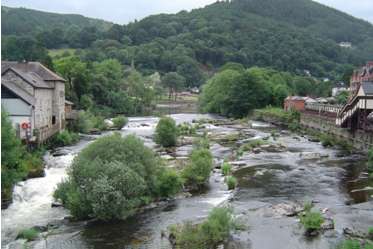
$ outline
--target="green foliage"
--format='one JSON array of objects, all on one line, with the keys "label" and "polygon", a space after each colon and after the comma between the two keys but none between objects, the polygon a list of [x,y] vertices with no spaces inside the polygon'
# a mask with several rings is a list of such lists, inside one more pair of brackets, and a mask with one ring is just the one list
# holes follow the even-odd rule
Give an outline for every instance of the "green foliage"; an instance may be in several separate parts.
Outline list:
[{"label": "green foliage", "polygon": [[194,125],[186,122],[183,123],[178,125],[177,127],[178,131],[178,135],[191,136],[197,135],[196,134],[196,133],[198,125]]},{"label": "green foliage", "polygon": [[55,135],[51,138],[50,143],[53,147],[59,147],[64,146],[71,145],[79,141],[79,135],[73,132],[69,132],[68,130],[64,130]]},{"label": "green foliage", "polygon": [[224,176],[228,176],[230,174],[231,170],[231,165],[227,162],[223,162],[222,167],[221,165],[222,172]]},{"label": "green foliage", "polygon": [[347,103],[349,95],[349,91],[343,91],[339,93],[336,97],[336,99],[337,103],[343,105]]},{"label": "green foliage", "polygon": [[288,126],[289,129],[294,130],[298,130],[300,126],[300,114],[299,112],[294,110],[288,111],[284,111],[283,109],[270,106],[266,106],[268,107],[262,109],[256,110],[255,111],[254,115],[257,119],[264,120],[267,118],[276,120],[276,121]]},{"label": "green foliage", "polygon": [[177,73],[178,72],[171,72],[166,74],[162,77],[162,83],[165,87],[169,89],[169,96],[170,100],[173,94],[174,96],[176,101],[177,93],[177,92],[181,90],[185,85],[185,78]]},{"label": "green foliage", "polygon": [[208,138],[206,137],[208,136],[204,136],[196,138],[193,145],[195,149],[210,149],[210,142]]},{"label": "green foliage", "polygon": [[95,115],[88,111],[79,111],[78,117],[72,130],[83,133],[88,133],[96,129],[99,130],[105,130],[107,129],[107,125],[105,124],[104,119],[103,117],[99,115]]},{"label": "green foliage", "polygon": [[36,230],[32,228],[28,229],[24,229],[19,232],[17,238],[26,239],[27,241],[31,241],[36,239],[39,235],[39,232]]},{"label": "green foliage", "polygon": [[194,149],[189,157],[190,161],[188,165],[183,169],[182,176],[185,180],[186,185],[190,186],[194,186],[199,188],[205,184],[208,179],[209,179],[213,164],[213,158],[211,152],[207,149],[200,148],[202,149]]},{"label": "green foliage", "polygon": [[18,139],[6,112],[2,108],[1,115],[1,188],[2,202],[9,201],[12,197],[12,190],[14,184],[28,176],[32,177],[41,176],[43,172],[43,163],[41,159],[42,155],[38,151],[28,152],[19,139]]},{"label": "green foliage", "polygon": [[321,228],[322,223],[324,222],[324,218],[323,218],[321,213],[319,212],[314,212],[310,210],[307,210],[302,216],[301,214],[300,221],[301,223],[307,231],[320,230]]},{"label": "green foliage", "polygon": [[175,244],[176,248],[190,248],[199,249],[214,248],[227,239],[230,233],[234,228],[234,221],[231,209],[227,208],[214,208],[210,213],[206,221],[200,224],[195,225],[189,222],[184,223],[183,225],[175,226],[171,227],[170,230],[171,234],[175,237]]},{"label": "green foliage", "polygon": [[227,176],[225,180],[228,187],[228,190],[236,189],[235,188],[237,185],[237,179],[233,176]]},{"label": "green foliage", "polygon": [[180,191],[182,187],[183,183],[181,178],[176,171],[172,170],[165,170],[159,174],[159,176],[157,186],[159,195],[162,196],[169,197],[174,195]]},{"label": "green foliage", "polygon": [[81,219],[92,217],[102,220],[123,219],[134,214],[138,207],[147,203],[149,199],[164,195],[170,196],[177,192],[181,182],[176,174],[166,171],[159,165],[160,161],[149,148],[145,147],[141,140],[131,135],[124,138],[117,134],[113,135],[101,137],[81,151],[74,160],[68,175],[68,179],[59,184],[54,194],[54,197],[61,200],[65,207],[69,209],[74,217]]},{"label": "green foliage", "polygon": [[176,145],[177,139],[177,134],[178,132],[175,121],[172,118],[168,117],[162,117],[159,121],[156,127],[155,134],[155,138],[154,138],[156,143],[161,145],[164,147],[172,147]]},{"label": "green foliage", "polygon": [[254,139],[256,140],[252,140],[240,146],[239,151],[239,153],[242,153],[246,151],[250,151],[254,149],[255,148],[260,147],[262,145],[266,144],[267,142],[261,139]]},{"label": "green foliage", "polygon": [[370,242],[365,242],[364,245],[360,242],[357,240],[346,240],[342,242],[335,248],[338,249],[371,249],[373,248],[373,244],[369,243]]},{"label": "green foliage", "polygon": [[128,122],[128,119],[124,116],[119,116],[112,119],[112,120],[114,127],[118,129],[122,129]]}]

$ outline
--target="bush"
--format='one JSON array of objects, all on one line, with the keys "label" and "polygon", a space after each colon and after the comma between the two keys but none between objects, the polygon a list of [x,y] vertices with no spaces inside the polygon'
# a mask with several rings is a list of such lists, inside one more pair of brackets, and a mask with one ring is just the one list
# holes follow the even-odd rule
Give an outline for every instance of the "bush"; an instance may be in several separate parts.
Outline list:
[{"label": "bush", "polygon": [[318,212],[306,211],[305,214],[302,215],[300,219],[301,224],[303,224],[304,228],[305,228],[307,233],[312,232],[310,231],[320,230],[321,228],[322,223],[324,222],[324,218],[322,216],[320,212]]},{"label": "bush", "polygon": [[267,143],[264,140],[260,139],[254,139],[256,140],[252,140],[242,145],[239,150],[242,152],[248,151],[252,151],[251,150]]},{"label": "bush", "polygon": [[235,189],[235,188],[237,185],[237,179],[233,176],[227,176],[226,179],[226,183],[228,187],[228,191],[229,190]]},{"label": "bush", "polygon": [[204,136],[203,137],[197,138],[194,142],[194,148],[197,149],[209,149],[210,147],[210,142],[208,138]]},{"label": "bush", "polygon": [[180,191],[182,187],[183,183],[181,177],[174,170],[170,170],[168,169],[163,171],[162,172],[158,179],[158,186],[157,186],[160,197],[161,196],[169,197],[174,195]]},{"label": "bush", "polygon": [[214,248],[228,238],[230,233],[235,227],[235,223],[233,218],[231,209],[225,208],[214,208],[210,213],[206,221],[201,224],[197,224],[195,225],[189,222],[185,223],[180,226],[174,226],[170,228],[171,235],[175,237],[175,242],[176,248],[188,248],[199,249]]},{"label": "bush", "polygon": [[119,116],[112,119],[112,120],[114,127],[118,129],[122,129],[128,122],[128,119],[124,116]]},{"label": "bush", "polygon": [[178,133],[175,121],[172,118],[168,117],[162,117],[159,121],[156,127],[155,134],[155,141],[156,143],[161,145],[164,147],[172,147],[176,145],[177,139],[177,133]]},{"label": "bush", "polygon": [[[71,211],[72,215],[78,219],[93,217],[103,220],[124,219],[134,214],[139,206],[146,204],[152,198],[164,195],[170,196],[176,192],[180,182],[176,182],[177,178],[171,173],[164,170],[159,164],[160,161],[149,148],[145,147],[142,141],[133,135],[128,136],[124,138],[119,134],[115,134],[110,136],[101,137],[81,151],[72,163],[68,177],[66,181],[59,184],[54,194],[54,197],[61,200],[64,205]],[[173,186],[165,186],[172,181]]]},{"label": "bush", "polygon": [[195,186],[193,187],[199,188],[204,185],[209,178],[213,164],[213,158],[210,151],[207,149],[194,149],[190,156],[190,161],[186,168],[182,171],[182,176],[185,180],[185,183],[190,186]]},{"label": "bush", "polygon": [[197,128],[196,128],[197,126],[189,124],[190,123],[182,123],[177,126],[178,131],[178,135],[191,136],[196,135]]},{"label": "bush", "polygon": [[59,147],[64,146],[71,145],[79,141],[79,135],[75,133],[71,132],[68,131],[68,130],[64,130],[59,133],[55,135],[51,138],[50,143],[53,147]]},{"label": "bush", "polygon": [[88,133],[93,130],[95,129],[100,130],[104,130],[108,129],[104,121],[104,118],[99,115],[93,115],[91,112],[87,111],[80,111],[78,115],[78,119],[75,121],[75,125],[72,128],[73,131],[84,133]]},{"label": "bush", "polygon": [[221,169],[222,167],[222,172],[224,176],[226,176],[230,174],[231,170],[231,165],[227,162],[223,162],[222,166]]},{"label": "bush", "polygon": [[32,228],[28,229],[25,229],[20,231],[18,234],[17,238],[26,239],[27,241],[31,241],[36,239],[38,237],[39,233],[38,231]]}]

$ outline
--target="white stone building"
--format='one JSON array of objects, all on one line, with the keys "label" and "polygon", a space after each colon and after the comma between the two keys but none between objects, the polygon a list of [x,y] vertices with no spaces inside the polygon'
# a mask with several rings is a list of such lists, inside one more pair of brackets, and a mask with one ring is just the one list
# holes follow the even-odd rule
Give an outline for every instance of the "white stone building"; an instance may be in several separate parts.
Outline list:
[{"label": "white stone building", "polygon": [[26,139],[40,143],[64,128],[65,124],[65,80],[38,62],[14,62],[2,61],[1,81],[2,79],[1,88],[2,93],[1,98],[2,108],[7,112],[17,132],[17,135],[22,139]]}]

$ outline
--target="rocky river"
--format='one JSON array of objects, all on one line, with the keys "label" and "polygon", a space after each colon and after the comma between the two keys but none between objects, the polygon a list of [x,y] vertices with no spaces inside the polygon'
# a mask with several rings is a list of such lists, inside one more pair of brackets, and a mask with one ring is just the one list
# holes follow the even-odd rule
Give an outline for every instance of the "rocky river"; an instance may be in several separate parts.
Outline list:
[{"label": "rocky river", "polygon": [[[14,200],[7,210],[2,210],[2,248],[23,248],[21,240],[16,240],[17,233],[22,229],[37,226],[48,229],[39,240],[28,243],[29,248],[64,248],[68,249],[83,248],[105,249],[140,248],[170,248],[169,240],[162,235],[169,225],[189,220],[195,221],[205,218],[213,207],[226,203],[233,207],[236,218],[248,228],[235,232],[224,248],[285,249],[330,249],[349,231],[360,233],[373,226],[373,197],[372,184],[365,173],[365,158],[360,154],[345,155],[339,149],[325,148],[318,142],[310,142],[307,136],[302,136],[285,131],[265,123],[250,121],[235,122],[209,115],[195,114],[170,114],[179,123],[200,121],[200,133],[207,132],[211,142],[210,147],[217,167],[227,158],[234,167],[234,174],[238,180],[238,189],[228,192],[219,168],[214,169],[207,188],[201,193],[190,195],[180,195],[175,199],[160,203],[125,221],[113,223],[87,222],[69,222],[69,212],[62,207],[50,207],[53,201],[52,194],[57,184],[66,176],[67,170],[75,155],[88,144],[98,137],[106,135],[86,136],[76,145],[60,148],[58,154],[49,153],[45,155],[46,169],[46,176],[27,180],[18,184],[14,190]],[[327,229],[318,237],[311,239],[305,238],[295,211],[306,201],[312,201],[325,217],[334,220],[334,229]],[[158,118],[154,117],[133,117],[121,131],[122,135],[135,134],[142,138],[145,144],[155,150],[159,150],[153,142],[152,137]],[[174,151],[167,153],[159,151],[160,155],[168,161],[170,166],[176,167],[184,162],[192,148],[189,137],[184,140]],[[239,146],[253,139],[264,139],[269,142],[252,152],[238,152]]]}]

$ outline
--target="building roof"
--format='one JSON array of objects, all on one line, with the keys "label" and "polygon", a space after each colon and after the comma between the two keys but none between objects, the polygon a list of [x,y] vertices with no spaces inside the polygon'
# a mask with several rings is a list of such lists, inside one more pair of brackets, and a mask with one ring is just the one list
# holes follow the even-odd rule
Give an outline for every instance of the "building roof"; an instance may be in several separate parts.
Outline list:
[{"label": "building roof", "polygon": [[31,95],[24,90],[19,87],[15,84],[12,84],[8,82],[4,81],[1,83],[2,87],[5,87],[29,104],[33,106],[35,105],[36,101],[36,99]]},{"label": "building roof", "polygon": [[362,82],[362,85],[361,86],[363,90],[366,95],[373,95],[373,82]]},{"label": "building roof", "polygon": [[68,105],[74,105],[74,103],[70,101],[66,100],[65,99],[65,104]]},{"label": "building roof", "polygon": [[22,62],[6,61],[2,61],[1,66],[1,75],[3,75],[9,70],[11,70],[33,86],[37,88],[53,88],[54,86],[49,84],[49,81],[57,81],[66,82],[63,78],[53,72],[38,62]]}]

